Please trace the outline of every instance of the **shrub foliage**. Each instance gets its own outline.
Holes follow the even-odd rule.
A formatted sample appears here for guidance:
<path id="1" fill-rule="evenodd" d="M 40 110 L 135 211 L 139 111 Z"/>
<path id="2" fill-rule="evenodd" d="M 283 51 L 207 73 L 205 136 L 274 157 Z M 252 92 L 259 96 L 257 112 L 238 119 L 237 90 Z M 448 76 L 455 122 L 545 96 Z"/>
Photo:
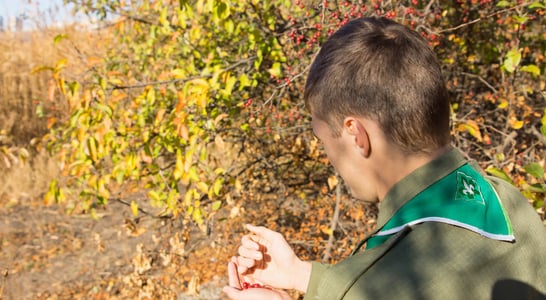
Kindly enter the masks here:
<path id="1" fill-rule="evenodd" d="M 479 161 L 491 175 L 503 177 L 522 190 L 542 215 L 546 188 L 544 172 L 544 145 L 546 138 L 545 82 L 546 28 L 546 1 L 495 1 L 487 0 L 427 1 L 419 0 L 397 1 L 211 0 L 78 1 L 64 0 L 81 12 L 98 17 L 111 32 L 103 42 L 106 54 L 101 57 L 87 57 L 88 72 L 76 80 L 66 78 L 64 61 L 49 69 L 68 105 L 68 117 L 51 119 L 49 132 L 45 137 L 48 147 L 62 162 L 64 176 L 51 183 L 45 202 L 68 201 L 72 207 L 95 214 L 96 208 L 119 196 L 120 191 L 137 188 L 143 190 L 152 204 L 166 208 L 164 214 L 192 219 L 198 224 L 205 224 L 208 216 L 230 200 L 250 191 L 261 193 L 280 193 L 285 185 L 302 186 L 310 183 L 326 186 L 332 171 L 307 126 L 309 117 L 301 98 L 308 67 L 324 39 L 350 19 L 365 16 L 385 16 L 410 26 L 427 38 L 442 62 L 452 99 L 454 144 Z M 67 43 L 71 36 L 59 35 L 54 42 Z M 133 214 L 138 214 L 139 203 L 132 201 Z"/>

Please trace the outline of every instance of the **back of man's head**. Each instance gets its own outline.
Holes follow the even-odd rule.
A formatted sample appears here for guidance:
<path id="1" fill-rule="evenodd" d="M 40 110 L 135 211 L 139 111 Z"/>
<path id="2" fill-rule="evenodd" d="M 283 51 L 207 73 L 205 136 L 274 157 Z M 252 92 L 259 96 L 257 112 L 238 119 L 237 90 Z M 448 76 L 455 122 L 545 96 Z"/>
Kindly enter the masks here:
<path id="1" fill-rule="evenodd" d="M 387 138 L 401 150 L 410 153 L 423 152 L 431 152 L 450 143 L 449 115 L 450 111 L 448 96 L 439 65 L 434 54 L 427 41 L 417 33 L 402 25 L 385 18 L 359 18 L 351 21 L 336 32 L 327 40 L 312 64 L 305 88 L 305 101 L 314 116 L 327 122 L 336 134 L 340 134 L 344 117 L 355 116 L 370 118 L 378 123 Z"/>

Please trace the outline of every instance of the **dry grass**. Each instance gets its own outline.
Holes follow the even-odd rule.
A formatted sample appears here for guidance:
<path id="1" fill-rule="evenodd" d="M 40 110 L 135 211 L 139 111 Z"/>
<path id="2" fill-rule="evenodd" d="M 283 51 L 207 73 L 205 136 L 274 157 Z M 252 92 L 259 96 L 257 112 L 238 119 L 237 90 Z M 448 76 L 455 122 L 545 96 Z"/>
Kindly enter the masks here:
<path id="1" fill-rule="evenodd" d="M 40 153 L 34 154 L 31 160 L 27 163 L 20 163 L 9 168 L 2 166 L 2 162 L 0 162 L 0 172 L 5 176 L 1 179 L 0 190 L 0 207 L 11 207 L 11 206 L 25 203 L 28 204 L 31 202 L 37 204 L 42 203 L 43 194 L 48 188 L 49 180 L 58 174 L 58 167 L 50 157 L 43 150 Z"/>
<path id="2" fill-rule="evenodd" d="M 100 56 L 101 47 L 97 47 L 101 32 L 80 30 L 77 26 L 59 29 L 47 29 L 31 32 L 16 33 L 8 32 L 0 32 L 0 170 L 4 176 L 0 177 L 0 195 L 4 201 L 6 198 L 15 199 L 24 194 L 31 198 L 39 197 L 44 191 L 47 182 L 57 174 L 47 154 L 34 147 L 47 131 L 47 122 L 50 117 L 62 118 L 66 116 L 66 104 L 57 87 L 51 71 L 34 72 L 41 67 L 53 67 L 60 59 L 67 59 L 67 64 L 63 76 L 69 80 L 78 78 L 87 69 L 87 56 Z M 53 40 L 60 34 L 67 37 L 56 44 Z"/>

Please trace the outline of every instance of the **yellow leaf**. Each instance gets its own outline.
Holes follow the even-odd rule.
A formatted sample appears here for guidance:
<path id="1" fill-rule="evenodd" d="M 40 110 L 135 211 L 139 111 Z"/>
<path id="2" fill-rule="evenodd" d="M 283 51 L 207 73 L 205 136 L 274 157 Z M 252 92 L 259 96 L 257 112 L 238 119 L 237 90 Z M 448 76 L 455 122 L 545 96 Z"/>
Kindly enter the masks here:
<path id="1" fill-rule="evenodd" d="M 199 86 L 200 86 L 204 88 L 208 88 L 209 86 L 209 84 L 207 80 L 199 78 L 189 81 L 193 84 Z"/>
<path id="2" fill-rule="evenodd" d="M 92 219 L 94 220 L 98 220 L 99 218 L 99 217 L 95 208 L 91 208 L 89 213 Z"/>
<path id="3" fill-rule="evenodd" d="M 110 193 L 106 186 L 108 183 L 108 178 L 106 177 L 102 177 L 98 180 L 97 185 L 97 191 L 99 195 L 105 199 L 106 202 L 110 196 Z"/>
<path id="4" fill-rule="evenodd" d="M 89 156 L 93 162 L 97 161 L 97 143 L 95 139 L 94 138 L 90 138 L 87 140 L 87 144 L 89 153 Z"/>
<path id="5" fill-rule="evenodd" d="M 138 217 L 138 204 L 133 200 L 130 205 L 131 211 L 134 217 Z"/>
<path id="6" fill-rule="evenodd" d="M 174 168 L 173 175 L 175 180 L 179 180 L 183 176 L 184 172 L 184 160 L 182 154 L 180 150 L 177 150 L 176 159 L 175 170 Z"/>
<path id="7" fill-rule="evenodd" d="M 508 105 L 508 101 L 506 99 L 502 99 L 499 105 L 498 104 L 498 108 L 502 109 L 507 107 Z"/>
<path id="8" fill-rule="evenodd" d="M 321 232 L 328 235 L 332 235 L 333 233 L 333 232 L 332 228 L 328 227 L 322 227 L 321 230 Z"/>
<path id="9" fill-rule="evenodd" d="M 57 62 L 55 68 L 56 71 L 60 71 L 62 69 L 66 66 L 68 61 L 66 60 L 68 59 L 62 59 L 58 61 Z"/>
<path id="10" fill-rule="evenodd" d="M 472 120 L 470 120 L 465 123 L 462 123 L 458 125 L 457 129 L 460 131 L 465 131 L 467 132 L 481 142 L 482 140 L 482 136 L 479 128 L 477 123 Z"/>
<path id="11" fill-rule="evenodd" d="M 330 189 L 331 190 L 335 188 L 338 183 L 338 179 L 337 176 L 333 175 L 328 178 L 328 185 Z"/>
<path id="12" fill-rule="evenodd" d="M 281 77 L 282 76 L 281 65 L 279 62 L 275 62 L 270 69 L 268 69 L 269 74 L 277 78 Z"/>
<path id="13" fill-rule="evenodd" d="M 175 78 L 184 78 L 186 75 L 184 70 L 182 69 L 173 69 L 171 72 L 172 76 Z"/>
<path id="14" fill-rule="evenodd" d="M 219 179 L 216 179 L 211 189 L 211 191 L 209 191 L 209 195 L 212 191 L 213 195 L 212 194 L 209 197 L 213 198 L 211 197 L 214 195 L 217 196 L 219 195 L 223 186 L 223 179 L 221 178 L 217 178 Z"/>
<path id="15" fill-rule="evenodd" d="M 510 121 L 510 124 L 512 128 L 518 130 L 516 129 L 521 129 L 523 127 L 524 123 L 523 121 L 514 119 Z"/>
<path id="16" fill-rule="evenodd" d="M 478 60 L 476 55 L 469 55 L 467 59 L 468 62 L 470 63 L 474 63 Z"/>
<path id="17" fill-rule="evenodd" d="M 197 188 L 203 193 L 207 193 L 208 191 L 208 185 L 204 182 L 201 181 L 196 184 Z"/>

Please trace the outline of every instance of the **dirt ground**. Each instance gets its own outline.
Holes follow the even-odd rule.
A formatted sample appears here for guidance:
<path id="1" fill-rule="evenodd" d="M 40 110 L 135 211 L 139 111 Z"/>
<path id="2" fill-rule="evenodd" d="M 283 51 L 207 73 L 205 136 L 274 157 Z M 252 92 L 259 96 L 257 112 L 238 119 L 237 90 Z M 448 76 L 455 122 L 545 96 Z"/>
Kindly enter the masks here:
<path id="1" fill-rule="evenodd" d="M 0 258 L 1 284 L 0 289 L 3 299 L 64 299 L 85 298 L 96 290 L 98 296 L 101 291 L 105 295 L 115 295 L 140 294 L 126 289 L 140 289 L 139 284 L 119 285 L 126 291 L 114 292 L 107 290 L 108 285 L 117 285 L 109 282 L 131 277 L 137 267 L 134 260 L 142 250 L 152 251 L 175 235 L 172 228 L 168 227 L 162 219 L 143 218 L 138 225 L 128 223 L 129 209 L 121 203 L 113 203 L 102 213 L 100 221 L 93 220 L 87 216 L 67 216 L 60 207 L 31 206 L 21 204 L 6 208 L 3 204 L 0 210 Z M 168 294 L 177 293 L 177 299 L 220 299 L 221 276 L 212 281 L 204 284 L 200 289 L 200 296 L 196 296 L 196 291 L 188 291 L 187 286 L 182 286 Z M 134 231 L 146 231 L 138 234 Z"/>
<path id="2" fill-rule="evenodd" d="M 138 218 L 134 218 L 128 205 L 115 200 L 98 212 L 100 220 L 92 220 L 89 215 L 78 214 L 68 215 L 63 205 L 45 206 L 41 197 L 47 186 L 47 174 L 55 174 L 55 166 L 45 159 L 28 166 L 1 170 L 3 174 L 0 185 L 0 299 L 10 300 L 33 299 L 222 299 L 221 288 L 226 282 L 224 265 L 232 250 L 223 237 L 203 234 L 200 230 L 180 221 L 154 217 L 154 209 L 141 204 L 151 215 L 141 214 Z"/>

